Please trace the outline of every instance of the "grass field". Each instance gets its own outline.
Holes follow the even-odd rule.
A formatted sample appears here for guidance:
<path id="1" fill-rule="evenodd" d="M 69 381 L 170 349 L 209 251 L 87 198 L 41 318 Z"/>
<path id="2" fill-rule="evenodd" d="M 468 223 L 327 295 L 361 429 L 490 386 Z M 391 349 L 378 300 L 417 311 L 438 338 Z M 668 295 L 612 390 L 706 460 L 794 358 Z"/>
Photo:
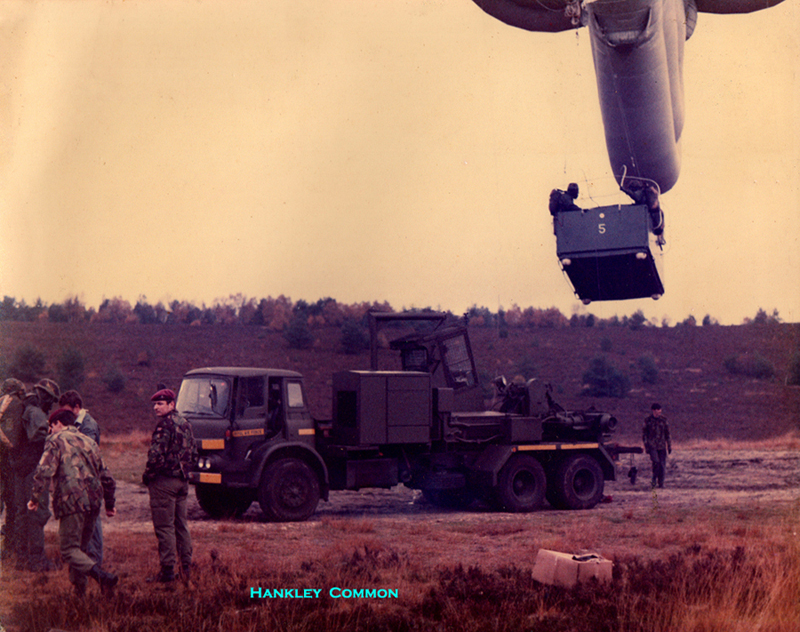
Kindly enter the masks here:
<path id="1" fill-rule="evenodd" d="M 257 328 L 34 323 L 0 323 L 0 352 L 6 360 L 27 343 L 47 356 L 46 374 L 54 378 L 57 359 L 66 347 L 79 348 L 86 361 L 86 379 L 80 391 L 103 429 L 103 454 L 119 483 L 121 514 L 106 522 L 106 567 L 121 575 L 115 598 L 103 600 L 93 584 L 85 602 L 74 599 L 65 570 L 36 575 L 3 568 L 0 584 L 0 625 L 9 631 L 88 630 L 364 630 L 741 632 L 796 632 L 800 627 L 799 472 L 777 470 L 793 466 L 800 443 L 800 388 L 785 385 L 784 378 L 800 338 L 798 325 L 716 327 L 513 330 L 503 339 L 492 329 L 471 331 L 479 371 L 487 378 L 524 372 L 553 383 L 558 401 L 571 408 L 599 407 L 614 413 L 621 421 L 620 440 L 639 443 L 640 423 L 653 398 L 663 402 L 675 437 L 674 487 L 658 497 L 642 489 L 613 488 L 614 502 L 585 512 L 542 511 L 524 515 L 486 512 L 449 512 L 426 507 L 403 508 L 416 501 L 410 492 L 352 493 L 303 524 L 262 523 L 255 507 L 240 521 L 212 521 L 191 510 L 196 566 L 191 581 L 165 587 L 144 582 L 156 569 L 155 538 L 148 520 L 146 493 L 138 486 L 153 423 L 148 398 L 159 380 L 175 387 L 188 368 L 221 364 L 275 366 L 304 372 L 314 415 L 329 417 L 331 373 L 335 370 L 368 366 L 368 357 L 340 354 L 336 329 L 317 330 L 312 350 L 290 350 L 280 335 Z M 536 583 L 530 574 L 539 548 L 573 552 L 589 548 L 614 561 L 614 582 L 568 590 Z M 580 396 L 583 370 L 601 352 L 630 376 L 632 388 L 627 398 L 594 400 Z M 773 379 L 753 379 L 725 371 L 724 359 L 757 354 L 776 367 Z M 111 364 L 126 374 L 126 389 L 116 396 L 105 390 L 101 377 Z M 331 589 L 397 591 L 397 597 L 378 598 L 330 596 Z M 642 382 L 636 370 L 639 357 L 652 357 L 659 374 L 655 384 Z M 252 596 L 258 588 L 310 590 L 313 598 Z M 58 551 L 53 520 L 46 530 L 48 555 Z M 384 503 L 384 510 L 372 512 L 370 503 Z M 780 472 L 780 484 L 769 477 Z"/>
<path id="2" fill-rule="evenodd" d="M 278 630 L 508 630 L 790 632 L 798 630 L 800 583 L 797 535 L 797 504 L 755 510 L 706 507 L 690 519 L 683 510 L 662 509 L 655 515 L 634 515 L 622 520 L 606 520 L 599 511 L 536 521 L 538 530 L 525 518 L 475 523 L 445 517 L 434 521 L 351 519 L 324 520 L 299 526 L 223 522 L 194 529 L 196 564 L 191 582 L 162 587 L 144 582 L 144 577 L 155 570 L 154 536 L 145 529 L 121 534 L 107 530 L 107 566 L 120 574 L 121 583 L 114 598 L 102 599 L 93 585 L 85 602 L 74 599 L 64 571 L 38 576 L 12 572 L 3 576 L 3 622 L 8 630 Z M 540 584 L 531 579 L 532 560 L 539 547 L 577 551 L 587 544 L 625 543 L 628 549 L 646 548 L 648 555 L 621 554 L 614 556 L 614 582 L 604 585 L 592 583 L 570 590 Z M 345 598 L 346 590 L 396 591 L 397 598 Z M 266 589 L 309 590 L 310 599 L 266 597 Z M 54 533 L 47 543 L 55 547 Z"/>

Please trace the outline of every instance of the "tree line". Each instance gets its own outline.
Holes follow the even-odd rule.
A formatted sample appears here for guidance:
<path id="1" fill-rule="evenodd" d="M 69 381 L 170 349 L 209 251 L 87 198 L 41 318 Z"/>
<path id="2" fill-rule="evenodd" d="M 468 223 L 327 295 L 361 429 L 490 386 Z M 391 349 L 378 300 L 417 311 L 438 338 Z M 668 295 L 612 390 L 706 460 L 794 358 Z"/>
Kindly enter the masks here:
<path id="1" fill-rule="evenodd" d="M 332 298 L 321 298 L 315 302 L 295 301 L 283 295 L 258 299 L 237 294 L 216 301 L 210 306 L 177 300 L 152 304 L 142 295 L 133 306 L 128 300 L 118 297 L 103 300 L 97 308 L 86 306 L 76 297 L 69 297 L 61 303 L 46 304 L 39 298 L 33 305 L 6 295 L 0 305 L 0 321 L 31 321 L 113 323 L 212 325 L 220 324 L 262 326 L 274 331 L 284 331 L 298 320 L 303 320 L 308 327 L 340 326 L 349 321 L 364 322 L 369 311 L 397 311 L 387 302 L 366 302 L 343 304 Z M 497 328 L 500 332 L 510 329 L 581 327 L 624 327 L 634 329 L 659 326 L 670 327 L 669 319 L 664 319 L 659 323 L 654 319 L 648 320 L 640 309 L 632 314 L 601 319 L 590 313 L 566 316 L 557 308 L 521 307 L 515 304 L 509 308 L 493 311 L 486 307 L 474 305 L 465 313 L 472 326 Z M 743 324 L 761 325 L 781 322 L 778 312 L 759 309 L 754 318 L 745 318 Z M 695 326 L 699 323 L 692 314 L 674 326 Z M 715 326 L 719 321 L 707 314 L 701 321 L 702 326 Z M 441 311 L 426 307 L 415 311 Z"/>

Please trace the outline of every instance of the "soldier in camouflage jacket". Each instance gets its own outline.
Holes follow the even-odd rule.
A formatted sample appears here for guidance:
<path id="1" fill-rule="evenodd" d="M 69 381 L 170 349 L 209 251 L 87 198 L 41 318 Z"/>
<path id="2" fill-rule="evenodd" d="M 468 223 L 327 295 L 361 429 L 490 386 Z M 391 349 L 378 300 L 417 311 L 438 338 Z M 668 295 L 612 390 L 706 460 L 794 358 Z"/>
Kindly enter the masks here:
<path id="1" fill-rule="evenodd" d="M 169 389 L 161 389 L 150 398 L 158 421 L 153 433 L 146 466 L 143 475 L 143 483 L 148 486 L 153 524 L 157 539 L 161 571 L 149 580 L 165 583 L 175 581 L 175 563 L 179 560 L 184 577 L 188 580 L 192 559 L 192 542 L 188 527 L 187 510 L 189 473 L 197 462 L 198 454 L 190 423 L 175 408 L 175 393 Z"/>
<path id="2" fill-rule="evenodd" d="M 74 425 L 75 414 L 63 407 L 49 416 L 50 433 L 45 443 L 44 451 L 34 474 L 31 496 L 27 506 L 29 511 L 36 511 L 42 501 L 46 502 L 47 492 L 52 483 L 53 513 L 60 520 L 59 529 L 60 548 L 62 557 L 69 565 L 70 579 L 79 595 L 85 594 L 88 575 L 97 580 L 104 592 L 113 588 L 118 580 L 116 576 L 102 570 L 85 552 L 103 502 L 108 516 L 115 516 L 115 481 L 106 468 L 97 446 L 91 438 L 78 432 Z"/>
<path id="3" fill-rule="evenodd" d="M 91 438 L 99 448 L 100 442 L 100 428 L 96 421 L 83 406 L 83 400 L 80 394 L 74 390 L 69 390 L 59 396 L 59 407 L 70 409 L 76 416 L 75 426 L 79 432 Z M 87 549 L 87 553 L 98 565 L 102 566 L 103 556 L 103 544 L 102 521 L 99 515 L 92 536 Z"/>
<path id="4" fill-rule="evenodd" d="M 643 427 L 643 441 L 645 449 L 651 458 L 652 466 L 652 487 L 663 488 L 667 455 L 672 450 L 669 426 L 666 419 L 663 415 L 660 404 L 654 403 L 651 407 L 651 414 L 645 419 Z"/>

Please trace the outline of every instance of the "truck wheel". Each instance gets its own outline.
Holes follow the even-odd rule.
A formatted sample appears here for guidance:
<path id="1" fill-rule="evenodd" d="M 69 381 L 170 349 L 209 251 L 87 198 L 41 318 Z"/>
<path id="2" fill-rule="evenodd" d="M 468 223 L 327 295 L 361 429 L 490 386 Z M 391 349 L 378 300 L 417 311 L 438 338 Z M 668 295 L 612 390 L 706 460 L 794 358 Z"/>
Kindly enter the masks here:
<path id="1" fill-rule="evenodd" d="M 540 462 L 530 455 L 516 454 L 509 459 L 500 471 L 498 478 L 498 483 L 495 489 L 495 498 L 500 507 L 510 512 L 527 512 L 532 511 L 542 506 L 545 497 L 546 479 L 544 470 Z"/>
<path id="2" fill-rule="evenodd" d="M 252 501 L 250 493 L 243 490 L 225 488 L 215 484 L 196 484 L 195 489 L 196 497 L 201 508 L 207 515 L 213 518 L 227 518 L 240 516 L 246 512 Z"/>
<path id="3" fill-rule="evenodd" d="M 285 458 L 272 463 L 264 472 L 258 494 L 258 501 L 264 514 L 269 520 L 282 522 L 291 521 L 303 521 L 315 512 L 320 496 L 320 486 L 317 476 L 308 464 L 298 458 Z"/>
<path id="4" fill-rule="evenodd" d="M 555 507 L 562 509 L 586 509 L 594 507 L 602 499 L 604 488 L 604 478 L 601 466 L 594 457 L 584 454 L 578 454 L 566 458 L 557 468 L 554 483 Z"/>

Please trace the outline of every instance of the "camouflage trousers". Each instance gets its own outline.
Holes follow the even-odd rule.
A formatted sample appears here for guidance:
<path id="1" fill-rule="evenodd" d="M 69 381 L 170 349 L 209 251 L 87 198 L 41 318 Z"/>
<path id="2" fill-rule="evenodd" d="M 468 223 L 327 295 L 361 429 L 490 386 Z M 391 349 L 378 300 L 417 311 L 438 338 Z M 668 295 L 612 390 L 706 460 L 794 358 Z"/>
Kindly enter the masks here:
<path id="1" fill-rule="evenodd" d="M 174 566 L 178 560 L 183 568 L 187 568 L 191 565 L 192 557 L 192 542 L 188 527 L 187 511 L 188 499 L 188 482 L 175 478 L 158 476 L 149 486 L 150 505 L 154 529 L 158 542 L 158 549 L 161 566 Z"/>
<path id="2" fill-rule="evenodd" d="M 70 582 L 80 590 L 85 590 L 88 581 L 87 577 L 90 570 L 94 567 L 96 562 L 86 553 L 100 512 L 99 507 L 96 511 L 66 515 L 60 518 L 59 527 L 60 550 L 63 561 L 68 564 Z"/>

